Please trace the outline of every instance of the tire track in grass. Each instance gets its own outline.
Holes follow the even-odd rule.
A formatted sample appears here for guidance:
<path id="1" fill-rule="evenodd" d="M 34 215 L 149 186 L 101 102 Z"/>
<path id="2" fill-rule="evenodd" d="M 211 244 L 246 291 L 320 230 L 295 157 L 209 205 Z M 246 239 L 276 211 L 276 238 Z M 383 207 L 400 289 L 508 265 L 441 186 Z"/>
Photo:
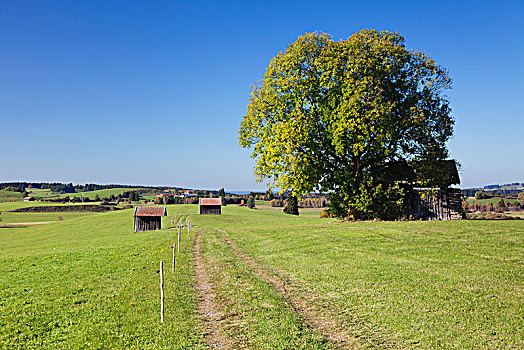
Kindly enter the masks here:
<path id="1" fill-rule="evenodd" d="M 197 290 L 200 296 L 199 309 L 199 313 L 204 320 L 204 324 L 206 331 L 206 341 L 212 349 L 231 349 L 231 345 L 227 339 L 222 334 L 220 330 L 220 322 L 222 321 L 223 317 L 216 304 L 216 297 L 213 291 L 209 276 L 205 268 L 205 265 L 201 253 L 200 246 L 202 238 L 202 232 L 198 229 L 194 244 L 195 272 L 197 283 Z"/>
<path id="2" fill-rule="evenodd" d="M 232 249 L 239 259 L 252 269 L 254 273 L 273 285 L 276 290 L 281 293 L 290 304 L 294 310 L 311 328 L 324 336 L 336 346 L 343 349 L 358 349 L 362 348 L 355 336 L 350 333 L 336 322 L 328 315 L 324 313 L 301 296 L 294 294 L 282 279 L 269 274 L 250 257 L 241 251 L 235 243 L 234 243 L 224 230 L 216 229 L 220 234 L 231 249 Z"/>

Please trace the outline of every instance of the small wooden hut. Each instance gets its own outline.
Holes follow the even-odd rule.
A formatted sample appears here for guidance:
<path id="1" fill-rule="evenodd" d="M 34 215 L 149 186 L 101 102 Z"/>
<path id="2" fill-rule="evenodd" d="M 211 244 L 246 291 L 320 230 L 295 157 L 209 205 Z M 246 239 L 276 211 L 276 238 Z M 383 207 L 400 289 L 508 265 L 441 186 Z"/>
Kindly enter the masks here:
<path id="1" fill-rule="evenodd" d="M 221 198 L 199 198 L 199 215 L 221 215 L 221 204 L 222 206 Z"/>
<path id="2" fill-rule="evenodd" d="M 161 217 L 167 216 L 167 212 L 166 207 L 135 207 L 134 214 L 134 232 L 138 232 L 156 230 L 161 230 Z"/>
<path id="3" fill-rule="evenodd" d="M 405 195 L 404 202 L 404 210 L 406 216 L 413 219 L 428 220 L 441 220 L 460 219 L 463 217 L 462 202 L 462 193 L 460 189 L 450 187 L 451 185 L 460 184 L 460 180 L 456 164 L 454 160 L 443 160 L 434 162 L 416 161 L 410 162 L 404 161 L 390 162 L 381 164 L 377 172 L 382 182 L 397 182 L 404 190 Z"/>

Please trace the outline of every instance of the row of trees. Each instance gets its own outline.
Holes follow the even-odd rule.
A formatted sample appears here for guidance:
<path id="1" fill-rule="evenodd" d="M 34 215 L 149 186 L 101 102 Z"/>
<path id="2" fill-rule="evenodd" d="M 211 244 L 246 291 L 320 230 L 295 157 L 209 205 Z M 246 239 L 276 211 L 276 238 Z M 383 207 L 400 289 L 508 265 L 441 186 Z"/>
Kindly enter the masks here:
<path id="1" fill-rule="evenodd" d="M 515 203 L 506 202 L 502 199 L 495 205 L 487 201 L 486 204 L 482 204 L 476 203 L 472 204 L 467 207 L 467 210 L 471 212 L 502 212 L 514 209 L 515 210 L 524 210 L 524 203 L 515 202 Z"/>

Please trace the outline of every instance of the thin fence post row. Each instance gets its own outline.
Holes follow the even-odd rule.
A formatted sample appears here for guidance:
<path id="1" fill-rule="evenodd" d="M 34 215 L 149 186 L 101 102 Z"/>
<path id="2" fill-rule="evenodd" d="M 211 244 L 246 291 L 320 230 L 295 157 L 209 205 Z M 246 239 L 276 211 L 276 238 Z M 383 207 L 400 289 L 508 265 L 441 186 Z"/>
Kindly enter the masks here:
<path id="1" fill-rule="evenodd" d="M 164 321 L 164 294 L 163 275 L 163 261 L 160 261 L 160 299 L 161 297 L 160 303 L 161 303 L 160 307 L 160 311 L 161 323 L 165 322 Z"/>

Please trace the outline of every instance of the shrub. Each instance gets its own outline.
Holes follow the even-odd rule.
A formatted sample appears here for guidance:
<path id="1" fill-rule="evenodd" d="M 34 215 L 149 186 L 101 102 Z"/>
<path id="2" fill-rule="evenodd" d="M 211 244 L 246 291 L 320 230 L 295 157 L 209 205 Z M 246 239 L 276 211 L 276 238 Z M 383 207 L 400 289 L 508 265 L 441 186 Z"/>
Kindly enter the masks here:
<path id="1" fill-rule="evenodd" d="M 482 191 L 476 191 L 475 194 L 475 199 L 477 200 L 485 198 L 484 192 Z"/>
<path id="2" fill-rule="evenodd" d="M 227 206 L 227 204 L 226 200 L 224 196 L 222 196 L 221 199 L 221 205 L 223 206 Z"/>
<path id="3" fill-rule="evenodd" d="M 299 215 L 298 205 L 298 201 L 296 196 L 290 195 L 286 201 L 286 205 L 283 210 L 285 212 L 284 213 L 292 215 Z"/>
<path id="4" fill-rule="evenodd" d="M 517 216 L 510 216 L 502 214 L 488 214 L 484 215 L 480 214 L 479 215 L 471 214 L 467 214 L 466 218 L 468 219 L 479 220 L 521 220 L 521 218 Z"/>
<path id="5" fill-rule="evenodd" d="M 282 203 L 281 201 L 276 199 L 272 199 L 271 201 L 270 199 L 269 206 L 274 207 L 282 207 Z"/>
<path id="6" fill-rule="evenodd" d="M 248 208 L 253 209 L 255 208 L 255 200 L 253 196 L 250 196 L 247 201 L 247 204 Z"/>
<path id="7" fill-rule="evenodd" d="M 320 217 L 323 218 L 332 218 L 336 217 L 327 207 L 320 212 Z"/>

